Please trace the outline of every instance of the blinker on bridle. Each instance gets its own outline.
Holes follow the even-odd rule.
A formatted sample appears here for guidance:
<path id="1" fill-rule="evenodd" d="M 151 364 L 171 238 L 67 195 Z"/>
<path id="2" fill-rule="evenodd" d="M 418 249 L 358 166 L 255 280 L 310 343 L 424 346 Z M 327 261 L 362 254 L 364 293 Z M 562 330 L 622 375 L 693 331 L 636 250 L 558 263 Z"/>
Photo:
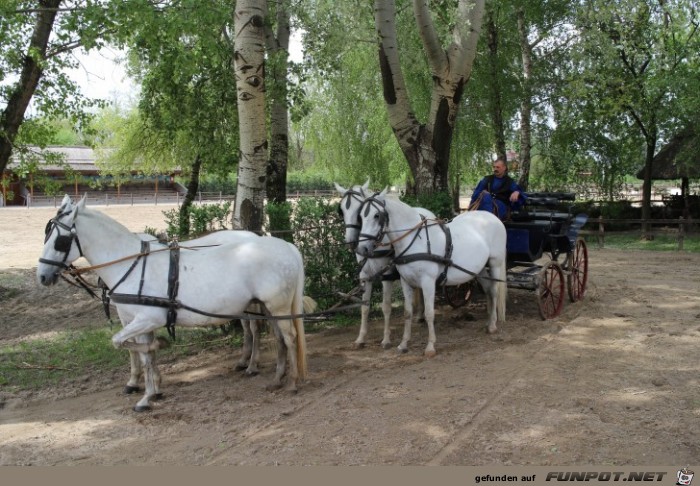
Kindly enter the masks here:
<path id="1" fill-rule="evenodd" d="M 76 242 L 80 255 L 83 256 L 82 248 L 76 233 L 75 225 L 69 226 L 61 222 L 59 219 L 69 213 L 64 212 L 49 220 L 45 229 L 45 239 L 44 244 L 48 241 L 54 230 L 58 231 L 58 228 L 68 231 L 68 235 L 63 235 L 59 232 L 54 241 L 54 250 L 65 254 L 62 261 L 39 258 L 39 262 L 67 269 L 71 268 L 66 262 L 74 240 Z"/>

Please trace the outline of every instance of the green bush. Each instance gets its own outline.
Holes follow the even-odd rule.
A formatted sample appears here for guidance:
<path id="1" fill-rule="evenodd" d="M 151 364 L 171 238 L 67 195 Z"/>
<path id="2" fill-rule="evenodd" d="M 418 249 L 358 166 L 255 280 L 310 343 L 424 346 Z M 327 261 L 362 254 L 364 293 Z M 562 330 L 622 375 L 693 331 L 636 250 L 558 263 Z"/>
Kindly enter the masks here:
<path id="1" fill-rule="evenodd" d="M 197 237 L 205 233 L 219 230 L 228 229 L 228 223 L 231 219 L 232 205 L 232 201 L 226 201 L 221 203 L 197 205 L 190 206 L 187 216 L 189 219 L 189 234 L 183 234 L 181 219 L 182 215 L 179 209 L 174 209 L 162 212 L 165 218 L 166 228 L 166 233 L 168 238 L 189 239 Z"/>
<path id="2" fill-rule="evenodd" d="M 321 310 L 337 302 L 338 298 L 335 291 L 348 292 L 357 285 L 356 260 L 353 253 L 344 243 L 344 225 L 337 211 L 337 205 L 324 198 L 307 197 L 299 199 L 292 217 L 292 228 L 294 232 L 294 242 L 304 258 L 306 278 L 306 293 L 317 301 Z"/>
<path id="3" fill-rule="evenodd" d="M 405 194 L 401 195 L 400 200 L 413 207 L 421 207 L 432 211 L 438 218 L 449 219 L 454 217 L 453 203 L 451 195 L 447 192 L 438 192 L 436 193 L 427 195 L 425 194 L 418 195 L 417 197 Z"/>

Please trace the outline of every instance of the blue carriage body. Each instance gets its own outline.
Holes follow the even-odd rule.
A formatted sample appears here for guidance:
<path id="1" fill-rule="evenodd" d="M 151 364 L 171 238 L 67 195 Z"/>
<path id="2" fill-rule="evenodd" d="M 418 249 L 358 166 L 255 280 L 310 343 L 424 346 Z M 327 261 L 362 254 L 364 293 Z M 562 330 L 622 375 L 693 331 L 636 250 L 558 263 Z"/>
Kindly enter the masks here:
<path id="1" fill-rule="evenodd" d="M 572 205 L 568 203 L 574 200 L 574 195 L 566 193 L 533 193 L 528 196 L 527 204 L 524 211 L 513 213 L 510 220 L 505 222 L 507 233 L 507 247 L 508 259 L 509 263 L 522 262 L 533 262 L 542 257 L 543 253 L 550 253 L 555 261 L 559 254 L 568 253 L 574 248 L 579 230 L 587 220 L 587 215 L 583 214 L 574 215 Z"/>

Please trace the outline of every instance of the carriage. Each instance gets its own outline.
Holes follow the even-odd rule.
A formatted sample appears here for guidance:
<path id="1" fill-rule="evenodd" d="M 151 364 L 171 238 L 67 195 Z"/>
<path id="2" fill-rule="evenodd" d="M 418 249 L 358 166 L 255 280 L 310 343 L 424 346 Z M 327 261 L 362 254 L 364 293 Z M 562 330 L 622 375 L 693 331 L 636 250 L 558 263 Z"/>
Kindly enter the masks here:
<path id="1" fill-rule="evenodd" d="M 584 297 L 588 278 L 588 253 L 585 241 L 577 235 L 587 220 L 586 214 L 573 214 L 574 193 L 531 193 L 524 211 L 513 213 L 506 223 L 507 239 L 508 270 L 507 275 L 508 287 L 535 291 L 540 315 L 544 319 L 550 319 L 559 315 L 563 307 L 565 292 L 572 303 L 579 301 Z M 563 260 L 559 262 L 561 255 Z"/>
<path id="2" fill-rule="evenodd" d="M 588 278 L 588 253 L 585 241 L 578 236 L 579 231 L 587 220 L 586 214 L 574 214 L 573 208 L 574 194 L 558 192 L 539 192 L 529 194 L 524 210 L 512 213 L 504 224 L 507 232 L 507 284 L 509 288 L 529 290 L 535 292 L 540 314 L 543 320 L 555 318 L 562 312 L 566 292 L 571 302 L 578 302 L 584 297 Z M 445 297 L 453 307 L 465 302 L 465 291 L 468 299 L 470 289 L 446 289 Z"/>

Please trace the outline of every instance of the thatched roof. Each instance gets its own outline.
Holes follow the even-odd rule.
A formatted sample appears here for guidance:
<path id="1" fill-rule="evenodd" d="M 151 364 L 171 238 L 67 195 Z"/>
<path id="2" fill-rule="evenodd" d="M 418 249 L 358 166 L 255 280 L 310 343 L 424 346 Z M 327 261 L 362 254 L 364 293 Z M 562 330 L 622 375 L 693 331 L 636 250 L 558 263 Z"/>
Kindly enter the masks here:
<path id="1" fill-rule="evenodd" d="M 700 178 L 700 134 L 692 129 L 686 129 L 676 135 L 664 146 L 661 149 L 653 159 L 652 168 L 652 180 L 658 180 L 679 179 L 683 178 L 696 179 Z M 637 178 L 644 179 L 644 169 L 642 168 L 637 174 Z"/>

